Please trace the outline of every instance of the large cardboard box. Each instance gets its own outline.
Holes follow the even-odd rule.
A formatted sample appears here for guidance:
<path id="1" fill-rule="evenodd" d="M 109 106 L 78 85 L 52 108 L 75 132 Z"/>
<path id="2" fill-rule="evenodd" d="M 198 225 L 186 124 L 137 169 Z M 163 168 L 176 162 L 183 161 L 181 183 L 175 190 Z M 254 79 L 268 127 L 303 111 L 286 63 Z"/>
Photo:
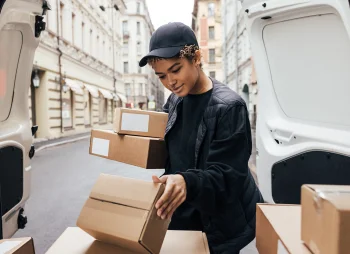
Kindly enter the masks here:
<path id="1" fill-rule="evenodd" d="M 95 129 L 91 131 L 90 148 L 88 153 L 101 157 L 148 169 L 164 169 L 167 157 L 167 152 L 164 140 L 156 138 L 152 138 L 136 136 L 122 135 L 106 130 L 97 130 Z"/>
<path id="2" fill-rule="evenodd" d="M 133 254 L 137 252 L 127 250 L 117 246 L 101 242 L 95 239 L 77 227 L 71 227 L 66 229 L 63 233 L 49 249 L 45 254 L 117 254 Z M 208 242 L 204 233 L 197 231 L 167 231 L 160 253 L 161 254 L 209 254 Z"/>
<path id="3" fill-rule="evenodd" d="M 285 205 L 263 204 L 257 204 L 256 225 L 256 242 L 257 248 L 260 254 L 312 254 L 301 241 L 301 207 L 297 205 Z"/>
<path id="4" fill-rule="evenodd" d="M 6 239 L 0 240 L 0 253 L 3 254 L 35 254 L 33 239 L 30 237 L 26 237 L 24 238 L 20 238 Z"/>
<path id="5" fill-rule="evenodd" d="M 96 239 L 101 241 L 119 246 L 126 249 L 140 253 L 159 253 L 163 241 L 170 222 L 170 220 L 162 220 L 157 214 L 155 203 L 164 191 L 165 185 L 136 179 L 126 178 L 111 175 L 101 174 L 93 187 L 92 191 L 81 212 L 77 222 L 78 226 Z"/>
<path id="6" fill-rule="evenodd" d="M 315 185 L 303 185 L 302 190 L 302 239 L 312 252 L 316 254 L 346 254 L 350 253 L 350 186 Z"/>
<path id="7" fill-rule="evenodd" d="M 168 118 L 168 114 L 160 112 L 147 111 L 123 108 L 116 108 L 115 112 L 114 121 L 114 131 L 120 134 L 136 135 L 141 136 L 160 138 L 164 138 Z"/>

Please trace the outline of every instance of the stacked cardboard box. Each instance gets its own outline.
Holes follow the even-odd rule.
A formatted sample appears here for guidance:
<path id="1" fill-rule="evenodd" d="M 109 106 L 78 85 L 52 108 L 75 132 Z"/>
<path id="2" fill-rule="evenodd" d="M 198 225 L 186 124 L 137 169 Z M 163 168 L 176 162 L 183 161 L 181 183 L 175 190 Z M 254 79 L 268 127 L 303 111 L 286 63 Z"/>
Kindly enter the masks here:
<path id="1" fill-rule="evenodd" d="M 164 191 L 164 185 L 140 180 L 110 175 L 101 174 L 93 187 L 89 197 L 82 209 L 77 222 L 78 228 L 68 228 L 46 253 L 51 254 L 59 254 L 63 253 L 72 254 L 100 254 L 119 253 L 123 254 L 136 253 L 149 253 L 153 254 L 158 253 L 168 254 L 173 253 L 188 253 L 209 254 L 209 249 L 205 234 L 201 232 L 175 231 L 167 231 L 170 220 L 162 220 L 156 213 L 155 204 Z"/>
<path id="2" fill-rule="evenodd" d="M 164 254 L 179 253 L 188 253 L 209 254 L 209 248 L 205 234 L 201 232 L 181 231 L 167 231 L 170 219 L 161 220 L 154 205 L 163 193 L 165 188 L 164 184 L 156 183 L 110 175 L 101 174 L 94 186 L 87 201 L 84 205 L 77 221 L 77 227 L 67 229 L 48 251 L 48 254 L 64 253 L 83 254 L 100 254 L 118 253 L 122 254 L 137 253 L 160 253 Z M 118 108 L 115 113 L 114 126 L 113 130 L 108 131 L 102 130 L 92 130 L 90 144 L 90 154 L 149 169 L 156 168 L 164 168 L 167 156 L 164 138 L 168 115 L 163 113 Z"/>
<path id="3" fill-rule="evenodd" d="M 350 186 L 322 185 L 306 185 L 302 187 L 302 232 L 301 237 L 304 242 L 311 251 L 316 254 L 346 254 L 350 253 Z"/>
<path id="4" fill-rule="evenodd" d="M 256 231 L 256 237 L 257 247 L 260 254 L 279 254 L 283 253 L 296 254 L 346 254 L 350 253 L 350 186 L 314 185 L 303 185 L 302 190 L 301 205 L 257 204 Z"/>
<path id="5" fill-rule="evenodd" d="M 114 123 L 114 129 L 109 131 L 93 129 L 91 133 L 90 148 L 90 154 L 144 168 L 149 169 L 159 169 L 164 168 L 167 157 L 167 153 L 164 138 L 168 116 L 166 113 L 127 109 L 123 108 L 117 108 L 115 112 Z"/>

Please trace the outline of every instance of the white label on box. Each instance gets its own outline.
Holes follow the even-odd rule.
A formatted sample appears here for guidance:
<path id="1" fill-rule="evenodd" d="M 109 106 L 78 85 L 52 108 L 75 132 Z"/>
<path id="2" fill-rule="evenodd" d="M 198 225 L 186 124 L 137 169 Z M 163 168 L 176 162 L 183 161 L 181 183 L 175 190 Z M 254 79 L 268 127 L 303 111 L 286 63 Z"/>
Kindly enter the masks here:
<path id="1" fill-rule="evenodd" d="M 108 156 L 109 148 L 109 140 L 97 138 L 93 138 L 92 145 L 92 153 L 97 155 L 106 156 L 106 157 Z"/>
<path id="2" fill-rule="evenodd" d="M 6 241 L 0 244 L 0 254 L 3 254 L 9 251 L 17 246 L 23 242 L 21 241 Z"/>
<path id="3" fill-rule="evenodd" d="M 289 253 L 283 244 L 279 239 L 278 242 L 277 254 L 289 254 Z"/>
<path id="4" fill-rule="evenodd" d="M 122 113 L 122 117 L 121 130 L 132 131 L 144 132 L 148 132 L 149 128 L 149 115 L 141 114 L 126 113 Z"/>

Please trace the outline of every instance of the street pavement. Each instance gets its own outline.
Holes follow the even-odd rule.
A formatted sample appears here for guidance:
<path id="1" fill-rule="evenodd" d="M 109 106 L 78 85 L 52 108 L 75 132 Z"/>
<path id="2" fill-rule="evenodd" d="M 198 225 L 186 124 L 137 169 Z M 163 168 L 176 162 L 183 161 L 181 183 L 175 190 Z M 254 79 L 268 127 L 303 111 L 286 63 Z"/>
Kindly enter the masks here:
<path id="1" fill-rule="evenodd" d="M 31 195 L 25 207 L 25 212 L 28 217 L 28 223 L 26 228 L 17 232 L 13 237 L 20 237 L 29 236 L 33 237 L 36 251 L 37 254 L 45 253 L 48 249 L 67 227 L 76 226 L 76 222 L 82 207 L 88 196 L 92 187 L 100 173 L 112 174 L 151 181 L 152 174 L 161 175 L 164 170 L 147 170 L 117 162 L 90 155 L 89 154 L 89 140 L 85 139 L 77 142 L 45 149 L 37 153 L 32 161 L 32 178 Z M 255 249 L 255 243 L 251 243 L 240 254 L 254 254 L 258 253 Z"/>

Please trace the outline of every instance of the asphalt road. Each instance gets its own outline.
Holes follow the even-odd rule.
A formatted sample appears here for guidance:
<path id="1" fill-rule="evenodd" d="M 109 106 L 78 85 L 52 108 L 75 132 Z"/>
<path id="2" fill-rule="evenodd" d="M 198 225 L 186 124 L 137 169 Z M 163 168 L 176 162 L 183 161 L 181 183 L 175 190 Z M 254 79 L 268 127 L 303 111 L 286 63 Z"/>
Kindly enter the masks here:
<path id="1" fill-rule="evenodd" d="M 25 210 L 28 220 L 26 228 L 17 232 L 13 237 L 18 237 L 29 236 L 33 237 L 36 251 L 37 254 L 45 253 L 48 249 L 67 227 L 72 226 L 76 226 L 76 222 L 82 207 L 88 196 L 92 187 L 100 173 L 114 174 L 122 176 L 136 178 L 151 181 L 152 174 L 161 175 L 164 170 L 147 170 L 113 161 L 89 155 L 88 153 L 89 143 L 88 139 L 43 150 L 36 154 L 32 161 L 32 186 L 31 195 L 26 205 Z M 244 254 L 257 254 L 253 243 L 240 253 Z"/>

